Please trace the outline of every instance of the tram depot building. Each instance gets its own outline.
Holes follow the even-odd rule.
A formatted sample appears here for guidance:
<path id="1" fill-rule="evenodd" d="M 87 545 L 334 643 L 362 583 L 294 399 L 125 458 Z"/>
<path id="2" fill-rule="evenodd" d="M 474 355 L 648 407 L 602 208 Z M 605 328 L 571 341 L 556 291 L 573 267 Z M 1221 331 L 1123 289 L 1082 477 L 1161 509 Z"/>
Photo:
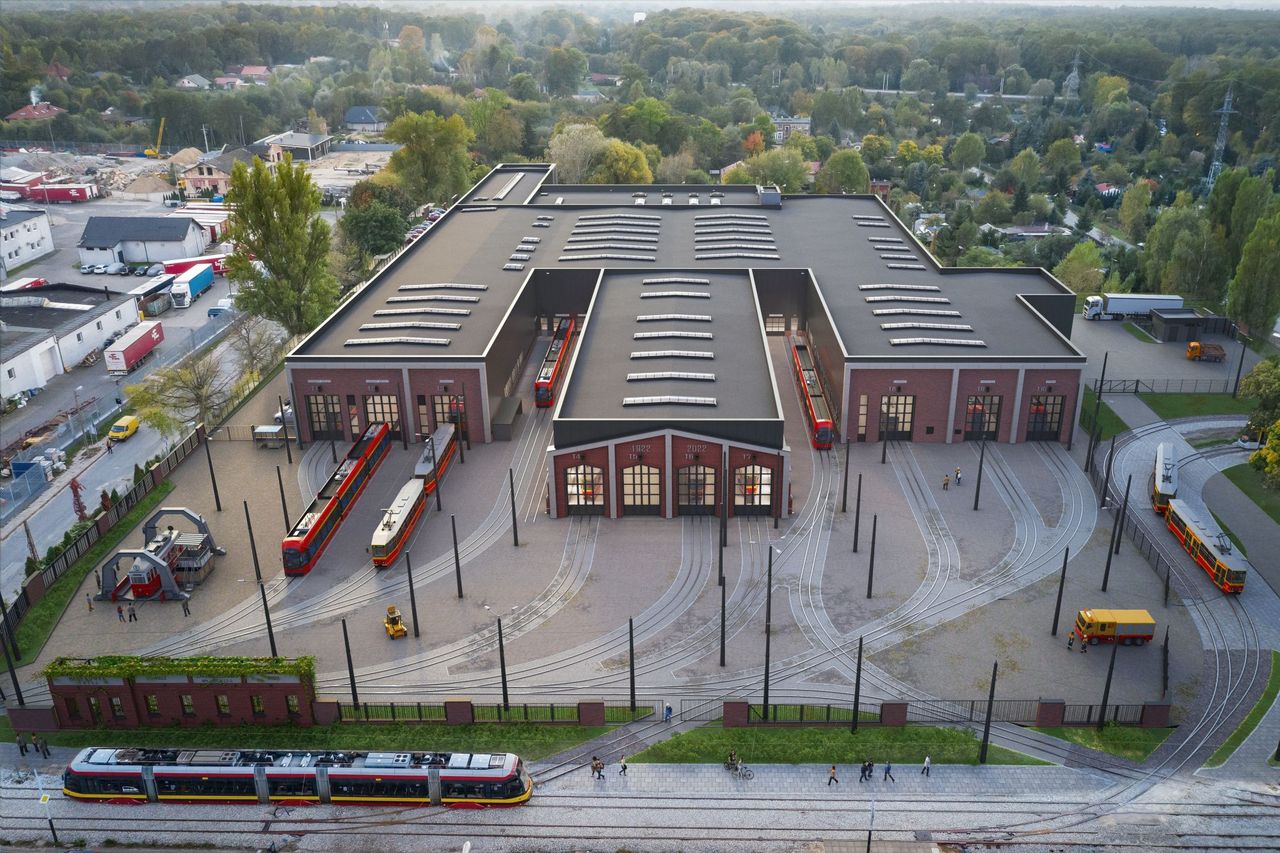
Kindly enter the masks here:
<path id="1" fill-rule="evenodd" d="M 499 165 L 295 349 L 286 360 L 301 440 L 353 441 L 371 422 L 389 422 L 394 438 L 420 442 L 442 422 L 459 417 L 470 441 L 505 439 L 532 392 L 527 360 L 541 363 L 557 319 L 571 316 L 577 326 L 555 392 L 547 476 L 550 515 L 718 515 L 725 501 L 730 515 L 787 515 L 792 452 L 784 436 L 783 400 L 798 395 L 794 365 L 770 359 L 769 335 L 798 335 L 808 343 L 840 441 L 1068 441 L 1080 402 L 1085 356 L 1070 343 L 1075 295 L 1042 269 L 941 269 L 875 196 L 789 196 L 769 186 L 557 185 L 554 164 Z M 530 408 L 523 417 L 546 417 L 544 410 Z"/>

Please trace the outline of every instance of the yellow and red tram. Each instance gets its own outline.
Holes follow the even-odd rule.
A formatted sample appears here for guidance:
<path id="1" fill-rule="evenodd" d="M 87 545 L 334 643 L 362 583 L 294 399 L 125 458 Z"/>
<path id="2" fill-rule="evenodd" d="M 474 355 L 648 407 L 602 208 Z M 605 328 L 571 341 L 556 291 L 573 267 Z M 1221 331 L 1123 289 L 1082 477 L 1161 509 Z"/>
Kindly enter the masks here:
<path id="1" fill-rule="evenodd" d="M 1169 500 L 1165 518 L 1168 527 L 1193 559 L 1210 577 L 1215 586 L 1227 593 L 1241 593 L 1247 578 L 1246 559 L 1235 550 L 1230 540 L 1207 515 L 1205 510 L 1193 510 L 1185 501 L 1175 498 Z"/>

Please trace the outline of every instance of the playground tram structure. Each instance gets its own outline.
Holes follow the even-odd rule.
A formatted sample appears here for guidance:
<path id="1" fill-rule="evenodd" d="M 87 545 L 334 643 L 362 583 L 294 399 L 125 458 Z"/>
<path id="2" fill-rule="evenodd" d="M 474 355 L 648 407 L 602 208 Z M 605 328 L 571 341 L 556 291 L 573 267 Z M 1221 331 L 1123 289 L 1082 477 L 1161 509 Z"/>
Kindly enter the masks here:
<path id="1" fill-rule="evenodd" d="M 1229 537 L 1210 520 L 1206 519 L 1207 510 L 1195 510 L 1186 501 L 1175 498 L 1169 500 L 1165 517 L 1167 526 L 1198 566 L 1208 574 L 1214 585 L 1224 592 L 1237 594 L 1242 592 L 1247 576 L 1247 561 L 1234 547 Z"/>
<path id="2" fill-rule="evenodd" d="M 1170 500 L 1177 497 L 1178 481 L 1177 459 L 1172 444 L 1167 442 L 1158 444 L 1155 456 L 1155 461 L 1151 481 L 1151 500 L 1154 511 L 1161 516 L 1167 515 Z"/>
<path id="3" fill-rule="evenodd" d="M 72 799 L 120 804 L 165 803 L 183 804 L 366 805 L 448 806 L 466 808 L 516 806 L 530 799 L 534 783 L 520 757 L 510 753 L 475 754 L 456 752 L 367 752 L 89 747 L 80 751 L 63 772 L 63 793 Z"/>
<path id="4" fill-rule="evenodd" d="M 535 406 L 539 408 L 548 408 L 554 405 L 557 385 L 562 375 L 567 369 L 572 343 L 576 330 L 575 320 L 570 317 L 563 317 L 558 320 L 550 345 L 539 369 L 534 385 Z"/>
<path id="5" fill-rule="evenodd" d="M 225 555 L 227 551 L 216 544 L 206 520 L 190 509 L 181 507 L 160 507 L 143 524 L 144 547 L 139 550 L 126 549 L 115 552 L 99 568 L 100 587 L 93 597 L 100 602 L 184 600 L 190 598 L 188 590 L 202 582 L 214 568 L 214 557 Z M 159 529 L 159 518 L 174 515 L 181 516 L 194 526 L 195 532 L 178 531 L 170 524 L 163 530 Z M 119 568 L 121 560 L 131 560 L 122 574 Z"/>
<path id="6" fill-rule="evenodd" d="M 282 541 L 282 558 L 285 575 L 305 576 L 314 566 L 337 529 L 348 514 L 379 465 L 389 452 L 390 430 L 387 423 L 374 423 L 369 426 L 340 462 L 337 468 Z"/>
<path id="7" fill-rule="evenodd" d="M 832 445 L 835 433 L 830 407 L 808 345 L 799 335 L 793 335 L 790 340 L 793 363 L 800 386 L 803 399 L 804 410 L 811 429 L 810 436 L 814 449 L 829 449 Z"/>

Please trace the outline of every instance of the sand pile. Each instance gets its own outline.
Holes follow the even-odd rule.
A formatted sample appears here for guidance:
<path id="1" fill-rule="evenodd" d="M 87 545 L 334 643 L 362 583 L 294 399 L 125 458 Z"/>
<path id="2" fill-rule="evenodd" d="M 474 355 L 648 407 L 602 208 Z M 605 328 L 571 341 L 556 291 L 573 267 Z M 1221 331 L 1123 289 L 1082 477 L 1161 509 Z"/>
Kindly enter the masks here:
<path id="1" fill-rule="evenodd" d="M 189 147 L 181 150 L 174 154 L 169 158 L 169 162 L 178 166 L 189 166 L 195 164 L 203 153 L 197 148 L 193 147 Z"/>
<path id="2" fill-rule="evenodd" d="M 164 193 L 174 192 L 174 188 L 166 181 L 156 176 L 142 176 L 125 187 L 124 192 L 141 194 Z"/>

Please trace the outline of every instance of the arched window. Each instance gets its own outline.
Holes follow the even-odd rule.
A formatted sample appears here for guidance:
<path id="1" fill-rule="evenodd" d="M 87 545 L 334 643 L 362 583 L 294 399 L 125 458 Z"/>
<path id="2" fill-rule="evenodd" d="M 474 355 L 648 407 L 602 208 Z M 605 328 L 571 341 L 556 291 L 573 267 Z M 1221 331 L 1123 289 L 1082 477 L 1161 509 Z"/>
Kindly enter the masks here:
<path id="1" fill-rule="evenodd" d="M 734 501 L 735 513 L 741 515 L 769 515 L 772 508 L 772 469 L 764 466 L 756 465 L 746 465 L 734 470 Z"/>
<path id="2" fill-rule="evenodd" d="M 641 464 L 622 469 L 622 500 L 624 514 L 641 515 L 645 514 L 656 515 L 661 513 L 662 499 L 661 475 L 658 468 Z"/>
<path id="3" fill-rule="evenodd" d="M 677 513 L 681 515 L 712 515 L 716 513 L 717 497 L 716 468 L 697 464 L 677 469 Z"/>
<path id="4" fill-rule="evenodd" d="M 605 514 L 605 502 L 603 468 L 583 464 L 568 468 L 565 472 L 565 479 L 567 498 L 567 513 L 573 515 Z"/>

